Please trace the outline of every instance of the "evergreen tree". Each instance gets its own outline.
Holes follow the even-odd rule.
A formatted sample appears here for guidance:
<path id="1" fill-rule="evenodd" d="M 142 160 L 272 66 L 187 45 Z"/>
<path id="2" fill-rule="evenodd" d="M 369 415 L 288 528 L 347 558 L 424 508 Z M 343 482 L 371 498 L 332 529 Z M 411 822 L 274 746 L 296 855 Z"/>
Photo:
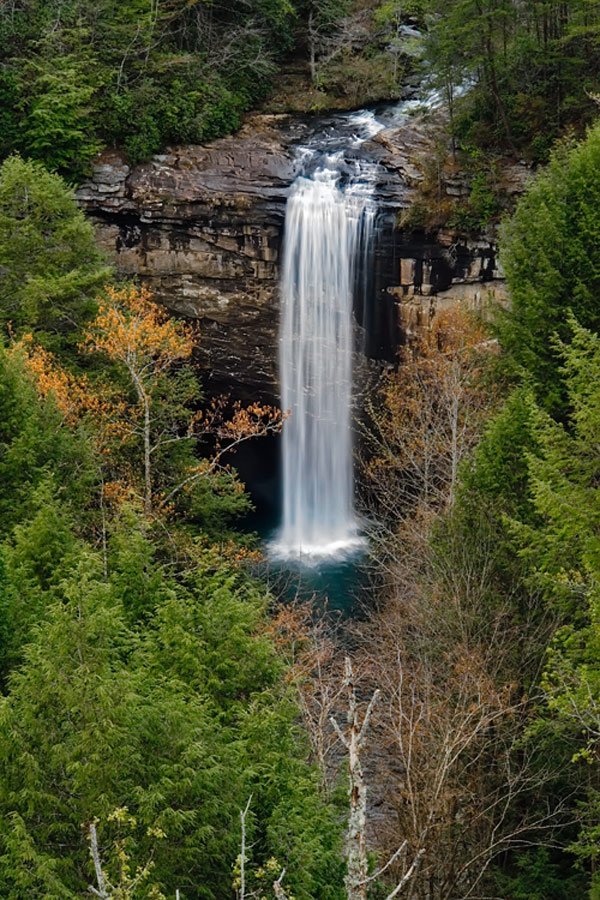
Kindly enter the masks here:
<path id="1" fill-rule="evenodd" d="M 24 118 L 21 126 L 22 142 L 27 151 L 27 155 L 40 160 L 50 169 L 65 173 L 70 178 L 80 179 L 88 170 L 89 164 L 103 146 L 94 133 L 94 118 L 91 103 L 95 90 L 93 83 L 94 67 L 84 55 L 76 56 L 47 55 L 25 67 L 22 74 Z"/>
<path id="2" fill-rule="evenodd" d="M 0 548 L 0 676 L 4 677 L 20 658 L 23 647 L 28 642 L 33 627 L 45 619 L 47 608 L 55 598 L 58 585 L 68 573 L 76 553 L 76 542 L 69 516 L 55 497 L 52 482 L 49 478 L 32 491 L 30 505 L 33 511 L 30 519 L 16 526 L 10 538 Z"/>
<path id="3" fill-rule="evenodd" d="M 33 519 L 39 507 L 40 498 L 35 493 L 45 483 L 52 484 L 53 488 L 71 508 L 72 512 L 81 515 L 88 502 L 96 477 L 93 454 L 82 430 L 74 432 L 65 426 L 63 416 L 51 400 L 40 398 L 27 371 L 22 354 L 16 349 L 7 350 L 0 347 L 0 481 L 2 488 L 0 495 L 0 540 L 9 534 L 21 521 Z"/>
<path id="4" fill-rule="evenodd" d="M 537 395 L 551 412 L 564 410 L 564 397 L 561 385 L 560 357 L 555 338 L 567 339 L 569 332 L 568 318 L 570 309 L 581 324 L 595 331 L 600 330 L 600 220 L 597 213 L 600 202 L 600 185 L 597 174 L 600 163 L 600 126 L 595 126 L 580 145 L 558 149 L 548 169 L 538 176 L 518 206 L 512 219 L 506 223 L 502 236 L 502 261 L 505 268 L 511 295 L 511 309 L 500 319 L 498 331 L 503 346 L 514 368 L 530 377 Z"/>
<path id="5" fill-rule="evenodd" d="M 224 566 L 215 553 L 203 554 L 195 568 L 186 575 L 181 590 L 157 611 L 155 634 L 150 641 L 148 658 L 159 672 L 169 671 L 199 693 L 219 720 L 228 741 L 234 741 L 238 755 L 235 771 L 239 780 L 237 792 L 252 797 L 254 824 L 255 859 L 274 857 L 289 870 L 286 879 L 294 896 L 338 898 L 343 881 L 338 827 L 330 809 L 319 798 L 317 773 L 303 761 L 305 750 L 300 730 L 296 726 L 298 712 L 293 696 L 285 684 L 285 669 L 263 627 L 266 598 L 252 581 Z"/>
<path id="6" fill-rule="evenodd" d="M 457 134 L 465 145 L 526 154 L 536 162 L 546 161 L 552 145 L 569 125 L 578 128 L 594 120 L 594 109 L 589 96 L 599 89 L 600 57 L 597 38 L 600 27 L 600 4 L 595 0 L 574 0 L 568 4 L 557 0 L 524 3 L 517 0 L 452 0 L 448 3 L 429 0 L 428 64 L 435 79 L 442 80 L 452 74 L 457 65 L 470 75 L 471 88 L 460 102 L 456 120 Z"/>
<path id="7" fill-rule="evenodd" d="M 93 228 L 78 209 L 71 192 L 59 177 L 48 172 L 40 164 L 12 156 L 0 166 L 0 267 L 2 274 L 0 281 L 0 323 L 19 332 L 29 328 L 44 335 L 47 342 L 59 347 L 74 341 L 80 329 L 95 308 L 94 297 L 110 273 L 95 242 Z"/>
<path id="8" fill-rule="evenodd" d="M 227 3 L 201 3 L 179 0 L 156 4 L 153 0 L 100 0 L 91 6 L 88 0 L 36 0 L 0 6 L 0 96 L 3 100 L 0 148 L 40 159 L 66 176 L 82 178 L 97 147 L 116 144 L 124 148 L 133 162 L 149 157 L 167 143 L 206 141 L 238 128 L 245 110 L 268 92 L 279 56 L 291 46 L 294 9 L 289 0 L 233 0 Z"/>
<path id="9" fill-rule="evenodd" d="M 287 880 L 298 898 L 339 898 L 342 880 L 337 826 L 330 810 L 319 798 L 316 775 L 304 761 L 305 750 L 294 725 L 298 712 L 285 685 L 283 668 L 263 627 L 264 599 L 255 587 L 213 557 L 199 557 L 196 570 L 180 586 L 161 570 L 163 585 L 156 579 L 155 613 L 141 630 L 129 627 L 121 595 L 131 598 L 128 586 L 147 573 L 153 550 L 141 551 L 141 538 L 129 553 L 121 545 L 116 568 L 105 581 L 99 559 L 82 550 L 76 569 L 59 584 L 43 621 L 34 630 L 21 667 L 10 675 L 8 694 L 0 706 L 0 892 L 5 897 L 79 897 L 92 877 L 84 827 L 96 818 L 103 823 L 100 834 L 104 847 L 118 838 L 118 810 L 127 809 L 139 827 L 126 843 L 132 868 L 152 860 L 152 880 L 170 895 L 178 888 L 184 898 L 219 897 L 229 892 L 233 865 L 239 850 L 239 812 L 251 795 L 254 818 L 251 841 L 257 866 L 273 856 L 289 869 Z"/>
<path id="10" fill-rule="evenodd" d="M 600 773 L 597 754 L 597 744 L 600 727 L 600 490 L 598 483 L 598 448 L 600 441 L 600 338 L 572 320 L 573 340 L 559 349 L 563 361 L 570 413 L 568 424 L 556 423 L 540 409 L 534 418 L 539 450 L 528 457 L 533 503 L 538 517 L 535 525 L 520 522 L 513 525 L 532 582 L 542 593 L 562 624 L 551 646 L 543 685 L 547 706 L 539 733 L 549 732 L 558 748 L 567 740 L 570 744 L 573 761 L 580 769 L 579 781 L 588 787 L 587 803 L 581 809 L 584 827 L 574 849 L 582 859 L 594 862 L 600 851 L 600 837 L 597 826 L 597 812 L 600 799 Z"/>
<path id="11" fill-rule="evenodd" d="M 0 747 L 0 805 L 2 809 L 0 839 L 0 881 L 2 896 L 77 896 L 84 892 L 88 878 L 88 853 L 81 827 L 96 816 L 105 817 L 129 803 L 147 825 L 154 814 L 168 820 L 173 839 L 194 814 L 189 800 L 198 800 L 211 783 L 225 791 L 225 773 L 211 756 L 209 730 L 198 699 L 187 696 L 181 686 L 160 678 L 150 683 L 136 667 L 126 664 L 133 647 L 133 636 L 126 630 L 121 605 L 108 584 L 102 583 L 95 559 L 83 555 L 76 576 L 63 583 L 60 596 L 26 652 L 24 666 L 11 677 L 10 690 L 0 712 L 3 736 Z"/>

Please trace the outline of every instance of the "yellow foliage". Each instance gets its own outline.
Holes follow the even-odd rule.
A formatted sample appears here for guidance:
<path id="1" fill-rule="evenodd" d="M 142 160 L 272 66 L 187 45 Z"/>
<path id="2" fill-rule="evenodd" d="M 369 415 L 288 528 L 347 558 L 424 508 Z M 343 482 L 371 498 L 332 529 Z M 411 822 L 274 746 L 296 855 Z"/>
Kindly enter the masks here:
<path id="1" fill-rule="evenodd" d="M 13 344 L 10 352 L 22 354 L 26 369 L 29 373 L 40 396 L 44 399 L 50 397 L 63 416 L 66 423 L 71 426 L 75 426 L 87 417 L 93 420 L 96 444 L 100 452 L 106 453 L 111 439 L 124 437 L 123 416 L 124 404 L 121 400 L 95 390 L 85 376 L 73 374 L 59 364 L 53 354 L 38 345 L 34 344 L 31 336 L 27 335 L 19 342 Z"/>
<path id="2" fill-rule="evenodd" d="M 130 371 L 135 371 L 143 380 L 169 368 L 177 361 L 191 358 L 196 341 L 195 330 L 169 316 L 167 310 L 155 303 L 148 289 L 131 285 L 120 289 L 110 287 L 106 288 L 106 296 L 99 301 L 98 315 L 86 333 L 82 347 L 89 352 L 105 353 L 112 361 L 123 363 Z"/>
<path id="3" fill-rule="evenodd" d="M 130 461 L 119 456 L 117 442 L 138 441 L 144 453 L 139 469 L 143 470 L 146 509 L 159 508 L 164 517 L 175 512 L 173 501 L 177 494 L 191 490 L 198 479 L 231 470 L 225 456 L 245 440 L 278 431 L 284 418 L 277 408 L 255 402 L 245 407 L 224 397 L 213 399 L 205 409 L 189 414 L 187 421 L 172 422 L 166 431 L 157 418 L 155 406 L 158 387 L 174 366 L 191 358 L 198 337 L 194 328 L 172 318 L 164 308 L 154 302 L 147 288 L 130 285 L 121 288 L 107 287 L 99 303 L 97 315 L 85 334 L 80 349 L 87 353 L 100 353 L 125 368 L 136 400 L 116 386 L 92 385 L 85 376 L 75 375 L 60 365 L 50 352 L 34 344 L 30 335 L 14 346 L 16 352 L 23 353 L 27 368 L 41 397 L 51 397 L 69 426 L 90 421 L 92 435 L 98 450 L 113 466 L 109 481 L 104 488 L 103 497 L 107 504 L 117 506 L 131 498 L 134 485 L 142 483 L 138 473 L 130 470 Z M 152 465 L 155 452 L 163 446 L 185 440 L 196 441 L 209 436 L 213 447 L 212 457 L 195 462 L 172 489 L 159 494 L 155 490 Z M 229 489 L 242 492 L 244 486 L 235 481 Z"/>

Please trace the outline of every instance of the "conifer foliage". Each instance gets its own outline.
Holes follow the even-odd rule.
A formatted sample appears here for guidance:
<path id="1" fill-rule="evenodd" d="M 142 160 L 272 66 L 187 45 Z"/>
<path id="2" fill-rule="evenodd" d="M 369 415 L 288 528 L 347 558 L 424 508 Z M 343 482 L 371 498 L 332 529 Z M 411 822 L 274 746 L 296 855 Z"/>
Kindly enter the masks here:
<path id="1" fill-rule="evenodd" d="M 6 899 L 83 897 L 98 889 L 98 870 L 110 898 L 218 898 L 232 895 L 240 843 L 240 811 L 253 799 L 247 824 L 249 870 L 285 873 L 290 894 L 302 899 L 342 897 L 343 876 L 339 822 L 333 805 L 323 797 L 298 723 L 299 707 L 286 667 L 268 630 L 269 593 L 244 570 L 247 549 L 231 523 L 250 503 L 226 453 L 242 442 L 280 428 L 281 415 L 256 403 L 244 408 L 220 399 L 202 408 L 200 387 L 190 359 L 198 336 L 186 325 L 168 317 L 139 286 L 104 284 L 109 273 L 94 245 L 92 233 L 60 178 L 13 156 L 0 169 L 0 252 L 6 281 L 0 290 L 6 334 L 0 353 L 0 893 Z"/>
<path id="2" fill-rule="evenodd" d="M 36 163 L 12 156 L 5 160 L 0 170 L 0 324 L 17 332 L 35 328 L 39 338 L 57 347 L 68 343 L 94 311 L 94 296 L 109 276 L 110 270 L 96 245 L 92 226 L 77 208 L 71 192 L 62 180 Z"/>

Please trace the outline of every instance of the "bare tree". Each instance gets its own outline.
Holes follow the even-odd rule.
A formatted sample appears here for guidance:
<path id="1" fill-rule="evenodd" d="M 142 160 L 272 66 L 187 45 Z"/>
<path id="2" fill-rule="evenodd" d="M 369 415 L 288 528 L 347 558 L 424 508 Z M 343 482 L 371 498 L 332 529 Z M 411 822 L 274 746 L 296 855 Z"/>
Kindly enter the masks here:
<path id="1" fill-rule="evenodd" d="M 367 43 L 370 37 L 369 18 L 363 10 L 353 14 L 340 15 L 340 10 L 347 12 L 347 5 L 337 0 L 319 0 L 319 2 L 313 2 L 308 12 L 306 35 L 309 53 L 309 63 L 312 82 L 316 85 L 319 80 L 319 69 L 326 66 L 343 53 L 356 51 Z"/>
<path id="2" fill-rule="evenodd" d="M 483 423 L 494 407 L 495 399 L 489 388 L 482 390 L 479 378 L 490 355 L 483 325 L 460 311 L 437 313 L 427 327 L 414 336 L 412 343 L 401 352 L 399 370 L 383 378 L 378 395 L 378 402 L 369 404 L 370 420 L 363 428 L 365 440 L 363 467 L 378 517 L 394 523 L 411 512 L 420 501 L 438 511 L 453 503 L 459 464 L 471 450 L 479 437 Z"/>
<path id="3" fill-rule="evenodd" d="M 92 822 L 88 827 L 90 846 L 90 852 L 93 862 L 96 877 L 97 887 L 90 886 L 90 891 L 102 900 L 110 900 L 110 894 L 108 893 L 107 882 L 103 869 L 98 846 L 96 823 Z"/>
<path id="4" fill-rule="evenodd" d="M 366 900 L 369 884 L 377 880 L 395 863 L 405 855 L 407 844 L 405 840 L 385 865 L 369 877 L 368 871 L 367 828 L 367 787 L 361 758 L 364 751 L 371 718 L 380 694 L 378 689 L 373 693 L 361 721 L 353 667 L 350 658 L 345 658 L 344 684 L 347 694 L 347 728 L 343 731 L 335 718 L 331 717 L 331 723 L 338 737 L 347 751 L 349 768 L 349 799 L 350 805 L 346 846 L 346 861 L 347 867 L 346 884 L 348 900 Z M 385 900 L 393 900 L 410 881 L 417 869 L 423 850 L 418 850 L 410 864 Z"/>
<path id="5" fill-rule="evenodd" d="M 247 833 L 246 822 L 251 803 L 252 796 L 250 796 L 244 809 L 240 811 L 241 835 L 241 842 L 239 863 L 240 871 L 240 883 L 238 895 L 239 900 L 245 900 L 246 896 L 246 865 L 247 859 L 246 855 Z"/>
<path id="6" fill-rule="evenodd" d="M 451 508 L 454 501 L 460 466 L 473 449 L 490 414 L 497 404 L 495 393 L 482 386 L 482 376 L 490 357 L 490 346 L 481 323 L 461 311 L 437 313 L 402 352 L 398 371 L 384 376 L 375 402 L 367 402 L 368 420 L 361 425 L 364 437 L 361 450 L 364 481 L 363 501 L 369 526 L 370 566 L 378 602 L 395 594 L 396 585 L 410 585 L 422 568 L 426 567 L 430 532 L 433 523 Z"/>
<path id="7" fill-rule="evenodd" d="M 295 684 L 304 724 L 310 743 L 313 759 L 321 774 L 323 791 L 331 795 L 337 780 L 339 759 L 335 756 L 338 739 L 331 727 L 331 718 L 339 711 L 345 691 L 342 659 L 339 651 L 341 624 L 330 612 L 324 611 L 313 602 L 301 602 L 296 599 L 295 603 L 286 604 L 280 607 L 271 624 L 271 634 L 290 667 L 290 675 Z"/>
<path id="8" fill-rule="evenodd" d="M 379 808 L 378 849 L 393 856 L 400 841 L 406 842 L 408 859 L 424 850 L 418 867 L 405 889 L 408 900 L 462 900 L 484 896 L 489 868 L 500 855 L 530 845 L 553 844 L 559 829 L 572 817 L 567 797 L 552 797 L 561 762 L 550 765 L 524 740 L 536 698 L 521 687 L 536 682 L 555 622 L 536 596 L 524 592 L 515 598 L 497 588 L 497 536 L 484 513 L 466 529 L 451 524 L 460 465 L 473 449 L 497 398 L 480 386 L 490 347 L 482 328 L 457 312 L 435 317 L 404 352 L 398 372 L 386 378 L 367 438 L 364 468 L 369 488 L 369 516 L 371 523 L 371 561 L 377 605 L 366 622 L 357 623 L 353 630 L 354 659 L 371 691 L 379 690 L 379 700 L 372 714 L 372 734 L 362 758 L 366 771 L 377 769 L 373 801 Z M 398 877 L 394 863 L 388 871 Z"/>
<path id="9" fill-rule="evenodd" d="M 377 767 L 378 802 L 381 820 L 377 841 L 383 854 L 391 852 L 400 838 L 408 843 L 408 855 L 424 850 L 419 867 L 406 891 L 410 900 L 450 900 L 479 897 L 490 866 L 501 854 L 531 845 L 554 844 L 558 830 L 572 818 L 567 797 L 553 797 L 553 785 L 561 773 L 562 761 L 551 762 L 523 739 L 537 698 L 519 688 L 525 671 L 533 682 L 543 659 L 543 647 L 554 627 L 550 617 L 542 615 L 526 636 L 514 617 L 514 604 L 509 597 L 493 605 L 485 574 L 487 554 L 494 553 L 491 545 L 480 549 L 480 566 L 468 559 L 472 548 L 464 547 L 464 566 L 460 563 L 459 548 L 453 560 L 457 568 L 446 570 L 432 558 L 421 560 L 416 574 L 403 569 L 406 582 L 397 584 L 395 595 L 367 622 L 356 627 L 354 639 L 363 642 L 356 656 L 366 681 L 379 691 L 365 765 Z"/>
<path id="10" fill-rule="evenodd" d="M 252 879 L 253 873 L 246 868 L 249 861 L 248 848 L 247 820 L 253 796 L 250 796 L 244 809 L 240 811 L 241 836 L 240 841 L 240 853 L 236 864 L 237 874 L 234 883 L 238 900 L 256 900 L 264 894 L 265 885 L 261 884 L 258 890 L 248 888 L 248 878 Z M 286 872 L 285 866 L 279 872 L 275 879 L 273 871 L 270 876 L 274 878 L 272 887 L 276 900 L 289 900 L 283 884 Z M 278 866 L 275 860 L 270 860 L 266 867 L 267 872 L 272 863 L 276 873 Z"/>

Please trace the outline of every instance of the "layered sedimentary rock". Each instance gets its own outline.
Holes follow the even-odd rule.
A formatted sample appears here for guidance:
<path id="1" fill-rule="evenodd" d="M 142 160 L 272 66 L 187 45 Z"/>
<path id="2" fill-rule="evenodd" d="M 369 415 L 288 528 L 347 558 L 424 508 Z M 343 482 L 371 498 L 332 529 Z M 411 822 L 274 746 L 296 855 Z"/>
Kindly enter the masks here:
<path id="1" fill-rule="evenodd" d="M 97 161 L 91 179 L 78 190 L 78 200 L 96 224 L 100 241 L 115 260 L 120 274 L 140 277 L 171 311 L 199 321 L 202 338 L 200 356 L 207 391 L 273 400 L 278 397 L 277 374 L 279 304 L 279 267 L 287 193 L 296 173 L 294 147 L 316 123 L 275 116 L 260 116 L 251 119 L 240 133 L 205 146 L 174 148 L 131 170 L 120 153 L 106 151 Z M 364 345 L 373 358 L 393 360 L 398 344 L 432 315 L 440 304 L 463 302 L 479 306 L 491 291 L 501 297 L 503 284 L 493 240 L 459 241 L 454 235 L 441 233 L 434 238 L 399 232 L 396 226 L 399 211 L 410 205 L 420 178 L 419 157 L 427 153 L 432 128 L 417 119 L 382 131 L 361 150 L 381 166 L 378 190 L 379 215 L 370 336 Z"/>
<path id="2" fill-rule="evenodd" d="M 386 267 L 387 293 L 393 297 L 396 340 L 407 341 L 422 328 L 427 328 L 438 311 L 458 306 L 466 307 L 485 314 L 492 304 L 507 302 L 507 290 L 498 252 L 496 229 L 492 227 L 487 233 L 469 237 L 442 227 L 433 232 L 392 230 L 383 241 L 379 253 Z M 396 172 L 409 191 L 407 200 L 395 205 L 395 213 L 417 201 L 422 207 L 423 199 L 420 189 L 426 173 L 435 161 L 441 166 L 444 156 L 440 156 L 439 137 L 443 130 L 445 114 L 439 109 L 433 116 L 414 119 L 397 127 L 392 127 L 375 136 L 374 142 L 382 147 L 385 165 Z M 528 164 L 505 161 L 499 174 L 506 203 L 512 205 L 525 188 L 532 173 Z M 440 203 L 467 201 L 471 188 L 469 176 L 463 171 L 440 172 L 437 187 Z"/>
<path id="3" fill-rule="evenodd" d="M 496 245 L 493 240 L 460 238 L 449 232 L 439 232 L 435 241 L 404 241 L 405 254 L 400 261 L 399 283 L 388 290 L 394 296 L 399 320 L 399 327 L 404 339 L 408 340 L 420 329 L 428 327 L 437 312 L 459 306 L 486 315 L 494 304 L 507 302 L 507 291 Z"/>
<path id="4" fill-rule="evenodd" d="M 276 378 L 278 264 L 287 188 L 294 176 L 292 158 L 276 131 L 263 121 L 262 126 L 206 146 L 176 148 L 131 171 L 119 153 L 105 152 L 95 164 L 92 179 L 77 191 L 78 200 L 94 221 L 101 244 L 115 257 L 119 273 L 138 276 L 151 288 L 157 298 L 175 313 L 199 320 L 201 335 L 201 364 L 208 376 L 208 390 L 229 390 L 241 397 L 250 392 L 272 397 Z"/>

